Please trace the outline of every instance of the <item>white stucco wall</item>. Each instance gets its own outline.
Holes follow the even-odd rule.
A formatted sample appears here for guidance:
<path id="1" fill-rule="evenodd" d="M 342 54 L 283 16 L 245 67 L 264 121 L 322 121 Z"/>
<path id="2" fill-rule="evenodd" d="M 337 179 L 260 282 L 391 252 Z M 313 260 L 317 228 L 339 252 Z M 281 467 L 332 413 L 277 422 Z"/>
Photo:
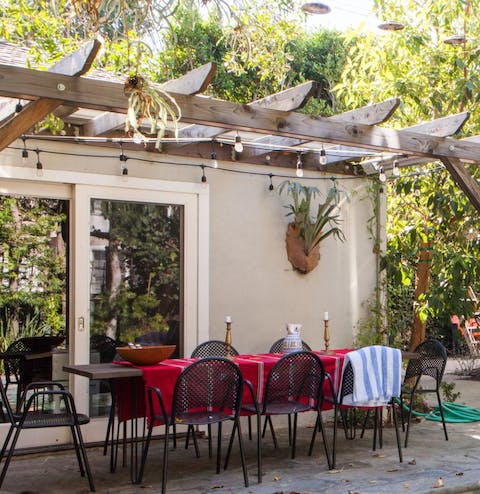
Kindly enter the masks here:
<path id="1" fill-rule="evenodd" d="M 306 276 L 294 271 L 288 261 L 285 248 L 285 233 L 288 220 L 284 206 L 287 202 L 285 194 L 279 196 L 277 186 L 284 178 L 273 177 L 275 191 L 268 191 L 269 177 L 207 168 L 210 209 L 209 268 L 210 287 L 201 287 L 209 292 L 210 338 L 224 339 L 225 330 L 224 318 L 228 313 L 233 319 L 232 334 L 234 346 L 242 353 L 265 352 L 274 340 L 285 335 L 285 322 L 297 322 L 303 324 L 302 337 L 314 348 L 323 348 L 323 313 L 328 310 L 330 319 L 330 348 L 351 346 L 355 328 L 365 309 L 362 304 L 373 295 L 376 277 L 373 244 L 367 229 L 367 221 L 373 215 L 371 201 L 366 198 L 366 182 L 360 178 L 344 180 L 338 176 L 337 187 L 348 192 L 348 201 L 342 193 L 341 225 L 346 237 L 345 244 L 331 237 L 321 243 L 321 258 L 318 267 Z M 106 174 L 115 176 L 118 186 L 122 184 L 119 176 L 120 164 L 118 157 L 120 150 L 85 145 L 27 141 L 28 148 L 38 147 L 41 151 L 40 157 L 46 171 L 57 170 Z M 134 155 L 146 159 L 152 156 L 146 153 L 127 150 L 129 177 L 134 177 L 200 183 L 201 167 L 180 166 L 185 160 L 159 154 L 154 157 L 171 163 L 143 163 L 133 160 Z M 291 170 L 220 163 L 220 167 L 228 169 L 295 176 Z M 20 149 L 22 145 L 20 141 L 14 144 L 18 149 L 0 152 L 0 184 L 3 166 L 21 166 Z M 317 186 L 324 195 L 332 185 L 331 176 L 306 172 L 305 177 L 318 177 L 318 180 L 305 180 L 305 184 Z M 36 156 L 31 151 L 28 164 L 22 168 L 24 177 L 36 180 L 35 166 Z M 64 152 L 68 155 L 50 154 L 46 150 Z M 190 164 L 209 163 L 189 159 Z M 69 156 L 71 152 L 81 156 Z M 106 157 L 90 157 L 101 154 Z"/>

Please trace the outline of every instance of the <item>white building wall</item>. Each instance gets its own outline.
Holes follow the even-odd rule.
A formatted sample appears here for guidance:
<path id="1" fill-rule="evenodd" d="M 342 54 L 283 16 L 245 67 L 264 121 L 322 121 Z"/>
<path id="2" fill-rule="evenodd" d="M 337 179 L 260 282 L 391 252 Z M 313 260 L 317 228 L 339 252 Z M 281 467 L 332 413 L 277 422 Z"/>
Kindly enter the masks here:
<path id="1" fill-rule="evenodd" d="M 305 276 L 294 271 L 287 258 L 285 246 L 285 233 L 289 219 L 285 216 L 288 199 L 285 194 L 278 195 L 278 184 L 285 179 L 273 177 L 275 191 L 268 191 L 269 178 L 254 173 L 288 175 L 295 179 L 293 171 L 271 167 L 238 165 L 220 162 L 220 167 L 228 170 L 206 168 L 210 206 L 209 271 L 210 287 L 201 287 L 209 292 L 210 339 L 223 339 L 225 332 L 224 317 L 229 314 L 233 320 L 232 331 L 233 345 L 242 353 L 266 352 L 273 341 L 285 335 L 285 322 L 295 322 L 303 324 L 302 337 L 315 349 L 323 348 L 323 313 L 328 310 L 330 321 L 330 348 L 351 347 L 359 319 L 366 313 L 364 303 L 373 296 L 376 279 L 373 243 L 366 224 L 373 214 L 371 200 L 366 200 L 366 180 L 361 178 L 344 180 L 338 175 L 337 187 L 348 192 L 348 201 L 342 193 L 341 225 L 347 240 L 343 243 L 331 237 L 322 242 L 320 264 L 310 273 Z M 82 144 L 69 144 L 27 140 L 27 148 L 38 147 L 45 174 L 53 170 L 112 175 L 117 185 L 121 185 L 119 150 Z M 210 164 L 204 161 L 187 160 L 154 153 L 155 163 L 147 163 L 134 160 L 134 156 L 148 160 L 153 154 L 124 150 L 129 158 L 127 165 L 130 177 L 199 183 L 202 172 L 200 166 L 182 166 L 182 164 Z M 21 167 L 21 142 L 16 142 L 16 150 L 8 149 L 0 152 L 0 191 L 2 176 L 2 166 L 16 166 L 25 179 L 37 180 L 35 167 L 36 155 L 31 151 L 28 164 Z M 317 186 L 324 195 L 332 185 L 331 176 L 305 172 L 305 177 L 318 177 L 320 180 L 304 180 L 305 184 Z M 253 174 L 232 173 L 232 170 L 249 171 Z M 61 151 L 67 155 L 48 153 Z"/>

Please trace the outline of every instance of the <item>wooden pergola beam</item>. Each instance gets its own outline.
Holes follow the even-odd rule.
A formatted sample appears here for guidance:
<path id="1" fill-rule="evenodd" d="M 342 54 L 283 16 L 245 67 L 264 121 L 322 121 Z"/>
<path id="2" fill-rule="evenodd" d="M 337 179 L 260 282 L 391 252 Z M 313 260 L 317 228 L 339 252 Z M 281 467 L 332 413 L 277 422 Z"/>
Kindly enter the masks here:
<path id="1" fill-rule="evenodd" d="M 480 154 L 480 144 L 443 137 L 429 136 L 418 132 L 390 129 L 353 123 L 335 122 L 298 113 L 259 108 L 198 96 L 181 95 L 174 92 L 173 96 L 181 108 L 183 121 L 227 128 L 271 134 L 302 139 L 316 140 L 397 153 L 415 154 L 436 159 L 451 158 L 478 161 Z M 71 77 L 0 64 L 0 96 L 28 99 L 41 98 L 63 99 L 67 104 L 83 107 L 124 113 L 127 108 L 127 99 L 123 92 L 123 85 L 111 82 Z"/>
<path id="2" fill-rule="evenodd" d="M 39 121 L 43 119 L 50 113 L 63 104 L 63 99 L 46 97 L 31 102 L 24 106 L 21 112 L 17 114 L 3 125 L 0 129 L 0 151 L 4 149 L 16 139 L 27 131 Z M 78 76 L 87 72 L 90 68 L 101 46 L 100 42 L 96 40 L 92 40 L 84 45 L 73 53 L 65 57 L 50 68 L 50 73 L 55 75 Z"/>
<path id="3" fill-rule="evenodd" d="M 444 164 L 446 168 L 450 173 L 452 177 L 457 184 L 465 193 L 477 211 L 480 211 L 480 188 L 476 180 L 472 176 L 466 168 L 464 164 L 459 161 L 461 160 L 450 158 L 442 158 L 441 160 Z"/>
<path id="4" fill-rule="evenodd" d="M 248 106 L 285 111 L 291 111 L 303 107 L 315 91 L 316 83 L 310 81 L 252 102 L 248 104 Z M 216 126 L 208 126 L 195 124 L 179 130 L 179 137 L 200 138 L 213 138 L 226 132 L 230 129 L 223 129 Z"/>

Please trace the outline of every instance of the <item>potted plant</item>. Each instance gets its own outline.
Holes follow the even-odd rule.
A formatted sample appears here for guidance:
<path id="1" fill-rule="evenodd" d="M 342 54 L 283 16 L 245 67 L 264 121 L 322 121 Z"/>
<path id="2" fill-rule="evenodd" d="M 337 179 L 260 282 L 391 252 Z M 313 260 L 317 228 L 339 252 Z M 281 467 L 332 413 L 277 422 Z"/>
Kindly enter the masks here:
<path id="1" fill-rule="evenodd" d="M 332 235 L 342 241 L 346 240 L 339 226 L 338 214 L 335 214 L 336 207 L 335 200 L 337 190 L 333 187 L 329 192 L 325 201 L 318 204 L 315 214 L 311 214 L 314 207 L 314 200 L 319 191 L 316 187 L 307 186 L 293 181 L 287 180 L 281 184 L 279 190 L 280 195 L 285 189 L 293 201 L 285 207 L 290 211 L 286 214 L 293 217 L 293 221 L 288 224 L 286 236 L 286 245 L 288 258 L 293 267 L 300 272 L 305 274 L 313 270 L 318 263 L 320 258 L 319 245 L 321 241 Z"/>

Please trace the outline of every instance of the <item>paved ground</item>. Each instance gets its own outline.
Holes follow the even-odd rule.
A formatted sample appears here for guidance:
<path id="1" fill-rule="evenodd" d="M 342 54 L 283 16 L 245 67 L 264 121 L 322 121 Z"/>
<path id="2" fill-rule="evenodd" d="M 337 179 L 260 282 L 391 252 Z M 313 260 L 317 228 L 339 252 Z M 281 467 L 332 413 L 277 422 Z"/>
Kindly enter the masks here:
<path id="1" fill-rule="evenodd" d="M 328 470 L 319 437 L 312 457 L 308 457 L 307 452 L 313 417 L 304 417 L 300 428 L 296 460 L 290 459 L 285 419 L 278 422 L 277 429 L 281 447 L 275 451 L 268 437 L 265 442 L 263 483 L 257 484 L 255 444 L 246 439 L 250 487 L 244 488 L 239 461 L 233 461 L 228 470 L 216 476 L 214 461 L 208 459 L 206 439 L 201 441 L 202 458 L 196 459 L 192 448 L 186 450 L 181 446 L 170 453 L 168 493 L 304 494 L 317 493 L 333 494 L 426 493 L 445 494 L 464 492 L 480 492 L 480 422 L 467 424 L 448 424 L 449 442 L 445 441 L 440 423 L 425 420 L 413 426 L 408 449 L 404 449 L 404 462 L 399 464 L 393 430 L 385 428 L 383 449 L 376 453 L 371 450 L 371 431 L 367 431 L 366 438 L 349 441 L 340 436 L 337 457 L 337 470 L 332 472 Z M 7 494 L 43 494 L 88 493 L 88 484 L 78 473 L 74 453 L 69 452 L 14 457 L 1 492 Z M 120 467 L 116 473 L 109 473 L 108 458 L 103 456 L 100 448 L 89 448 L 88 452 L 94 475 L 97 492 L 125 494 L 161 492 L 160 472 L 161 466 L 160 441 L 156 441 L 149 458 L 143 485 L 135 486 L 130 483 L 129 468 Z M 465 380 L 449 372 L 445 379 L 455 382 L 455 391 L 461 391 L 460 402 L 480 408 L 480 381 Z M 449 371 L 453 371 L 455 364 L 453 360 L 449 365 Z M 329 438 L 332 431 L 328 428 Z"/>

